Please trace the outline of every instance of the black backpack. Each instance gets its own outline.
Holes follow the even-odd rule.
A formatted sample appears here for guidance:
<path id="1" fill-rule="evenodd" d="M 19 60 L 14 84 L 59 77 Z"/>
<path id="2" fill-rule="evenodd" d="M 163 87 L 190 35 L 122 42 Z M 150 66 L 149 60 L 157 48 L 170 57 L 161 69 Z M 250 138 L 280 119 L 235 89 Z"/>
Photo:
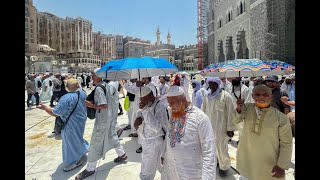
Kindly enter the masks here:
<path id="1" fill-rule="evenodd" d="M 134 94 L 127 92 L 127 96 L 129 96 L 129 101 L 134 101 L 135 97 L 135 94 Z"/>
<path id="2" fill-rule="evenodd" d="M 94 105 L 94 95 L 94 94 L 97 87 L 101 87 L 103 90 L 106 96 L 106 87 L 104 85 L 98 84 L 92 92 L 87 96 L 86 100 L 91 101 L 92 101 Z M 95 119 L 96 109 L 88 107 L 87 108 L 87 117 L 90 119 Z"/>
<path id="3" fill-rule="evenodd" d="M 37 87 L 40 88 L 42 87 L 42 83 L 39 81 L 37 81 Z"/>

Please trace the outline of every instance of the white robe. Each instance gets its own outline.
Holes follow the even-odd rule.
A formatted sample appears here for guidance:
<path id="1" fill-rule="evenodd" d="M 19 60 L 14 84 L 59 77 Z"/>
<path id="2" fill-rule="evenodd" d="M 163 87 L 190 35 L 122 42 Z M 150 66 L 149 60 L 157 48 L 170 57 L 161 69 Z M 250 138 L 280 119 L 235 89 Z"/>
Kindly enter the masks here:
<path id="1" fill-rule="evenodd" d="M 49 80 L 51 79 L 47 78 L 42 82 L 42 87 L 41 91 L 42 90 L 40 94 L 40 101 L 43 102 L 50 101 L 53 93 L 52 92 L 52 85 L 50 88 L 49 84 Z"/>
<path id="2" fill-rule="evenodd" d="M 183 84 L 181 84 L 181 87 L 183 87 L 183 91 L 184 90 L 187 101 L 191 102 L 191 100 L 188 92 L 189 88 L 189 80 L 185 77 L 186 78 L 181 78 L 181 82 L 182 80 Z"/>
<path id="3" fill-rule="evenodd" d="M 115 148 L 122 149 L 117 135 L 115 131 L 116 121 L 119 102 L 118 104 L 118 93 L 117 88 L 111 85 L 104 82 L 99 82 L 106 87 L 106 96 L 102 88 L 98 87 L 96 88 L 94 96 L 94 100 L 97 105 L 107 104 L 108 108 L 99 110 L 96 111 L 96 117 L 93 130 L 89 148 L 88 158 L 88 162 L 94 162 L 102 158 L 104 159 L 106 154 L 110 149 Z M 118 156 L 125 153 L 124 151 L 119 154 L 116 149 Z"/>
<path id="4" fill-rule="evenodd" d="M 128 116 L 130 116 L 129 120 L 129 122 L 131 117 L 131 132 L 133 133 L 137 133 L 137 132 L 133 125 L 135 120 L 137 116 L 137 112 L 139 108 L 140 96 L 139 92 L 140 93 L 139 87 L 136 86 L 136 83 L 132 83 L 129 81 L 128 81 L 124 84 L 124 88 L 130 93 L 133 94 L 135 94 L 135 97 L 133 102 L 130 102 L 130 108 L 129 106 Z"/>
<path id="5" fill-rule="evenodd" d="M 169 89 L 169 87 L 166 83 L 162 84 L 160 82 L 159 87 L 159 99 L 162 100 L 164 100 L 167 104 L 167 96 L 166 95 Z"/>
<path id="6" fill-rule="evenodd" d="M 211 120 L 211 124 L 213 129 L 215 133 L 216 151 L 219 162 L 219 166 L 221 170 L 228 170 L 231 166 L 231 162 L 230 157 L 228 151 L 228 142 L 230 138 L 227 135 L 227 131 L 233 131 L 236 129 L 236 125 L 232 121 L 232 114 L 234 110 L 233 100 L 230 94 L 223 90 L 217 96 L 210 100 L 206 95 L 204 98 L 202 108 L 203 112 L 208 115 L 209 119 Z"/>
<path id="7" fill-rule="evenodd" d="M 141 125 L 139 126 L 138 131 L 139 136 L 141 139 L 142 148 L 143 150 L 141 156 L 142 157 L 140 179 L 143 180 L 149 180 L 154 179 L 155 174 L 157 169 L 160 168 L 160 162 L 161 162 L 160 158 L 163 157 L 164 151 L 164 142 L 163 137 L 164 135 L 163 128 L 165 131 L 168 126 L 168 121 L 169 121 L 165 102 L 160 100 L 156 99 L 153 104 L 149 107 L 147 106 L 141 111 L 144 119 Z"/>
<path id="8" fill-rule="evenodd" d="M 215 139 L 213 130 L 209 119 L 207 115 L 195 106 L 194 105 L 187 115 L 186 124 L 184 134 L 180 142 L 176 142 L 173 148 L 170 146 L 169 131 L 168 129 L 166 137 L 167 140 L 165 156 L 164 160 L 163 171 L 161 175 L 161 180 L 185 180 L 189 179 L 196 180 L 212 180 L 216 179 L 216 162 L 215 143 Z"/>

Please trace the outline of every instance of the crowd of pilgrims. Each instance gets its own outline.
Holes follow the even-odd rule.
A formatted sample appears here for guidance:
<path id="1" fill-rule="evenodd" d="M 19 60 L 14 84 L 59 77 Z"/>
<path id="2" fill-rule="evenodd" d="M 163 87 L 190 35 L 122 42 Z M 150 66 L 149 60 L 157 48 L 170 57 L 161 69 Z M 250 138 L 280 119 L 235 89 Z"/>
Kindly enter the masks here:
<path id="1" fill-rule="evenodd" d="M 27 107 L 30 111 L 33 105 L 53 116 L 61 119 L 66 123 L 64 129 L 52 131 L 57 135 L 61 133 L 64 171 L 68 172 L 82 165 L 87 158 L 87 164 L 86 169 L 77 175 L 75 179 L 84 179 L 94 174 L 97 168 L 97 161 L 105 156 L 110 149 L 115 149 L 118 157 L 113 160 L 117 163 L 124 163 L 130 160 L 120 143 L 119 138 L 124 130 L 131 130 L 129 137 L 138 138 L 139 147 L 136 152 L 141 154 L 142 159 L 141 163 L 140 180 L 153 180 L 158 169 L 163 180 L 193 179 L 216 179 L 216 166 L 220 177 L 225 177 L 231 166 L 231 161 L 228 150 L 228 145 L 233 137 L 236 130 L 240 134 L 237 143 L 236 170 L 240 173 L 240 179 L 258 180 L 285 179 L 285 173 L 291 162 L 293 137 L 295 132 L 295 75 L 254 77 L 235 77 L 231 78 L 203 77 L 184 72 L 176 74 L 118 81 L 111 81 L 101 78 L 96 75 L 98 68 L 90 74 L 62 74 L 56 73 L 36 74 L 26 74 Z M 94 126 L 90 143 L 83 138 L 88 108 L 96 109 Z M 124 110 L 119 102 L 119 98 L 125 98 L 124 105 L 127 112 L 128 124 L 121 128 L 117 122 L 117 117 L 123 114 Z M 49 107 L 42 102 L 50 102 Z M 88 95 L 85 91 L 92 90 Z"/>

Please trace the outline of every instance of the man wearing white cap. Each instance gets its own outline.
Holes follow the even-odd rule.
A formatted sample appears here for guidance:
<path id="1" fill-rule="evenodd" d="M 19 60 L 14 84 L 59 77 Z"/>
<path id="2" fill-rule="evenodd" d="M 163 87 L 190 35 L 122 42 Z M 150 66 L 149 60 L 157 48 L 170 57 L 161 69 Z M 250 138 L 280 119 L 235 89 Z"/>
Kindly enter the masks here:
<path id="1" fill-rule="evenodd" d="M 167 100 L 171 110 L 170 111 L 171 114 L 169 122 L 169 127 L 166 136 L 167 143 L 166 144 L 166 150 L 164 160 L 163 171 L 161 175 L 162 180 L 194 179 L 203 179 L 207 180 L 216 179 L 216 158 L 214 137 L 214 133 L 208 116 L 198 108 L 187 101 L 184 91 L 180 86 L 173 86 L 169 88 L 167 95 Z"/>
<path id="2" fill-rule="evenodd" d="M 236 166 L 241 175 L 243 180 L 269 180 L 284 179 L 285 174 L 285 170 L 289 168 L 291 160 L 292 150 L 292 138 L 291 127 L 287 116 L 271 106 L 272 98 L 272 89 L 264 85 L 256 85 L 253 90 L 253 96 L 255 103 L 244 103 L 244 100 L 240 99 L 237 100 L 237 107 L 233 114 L 233 122 L 236 124 L 242 121 L 244 122 L 243 130 L 241 136 L 241 140 L 238 146 L 237 153 L 237 159 Z"/>
<path id="3" fill-rule="evenodd" d="M 96 109 L 95 121 L 89 148 L 88 157 L 88 163 L 86 169 L 76 176 L 76 180 L 84 179 L 89 176 L 95 173 L 96 168 L 98 159 L 104 158 L 106 153 L 114 147 L 118 157 L 113 160 L 117 163 L 125 162 L 128 158 L 121 144 L 115 131 L 116 122 L 118 106 L 118 103 L 115 96 L 118 96 L 117 92 L 117 88 L 105 83 L 102 78 L 98 77 L 96 73 L 100 68 L 96 68 L 92 77 L 92 78 L 96 87 L 94 91 L 94 104 L 90 101 L 86 100 L 85 102 L 88 107 Z M 105 91 L 101 86 L 105 86 Z"/>
<path id="4" fill-rule="evenodd" d="M 154 179 L 157 170 L 160 166 L 160 158 L 163 157 L 164 149 L 164 136 L 168 126 L 169 116 L 166 106 L 165 101 L 156 99 L 156 93 L 155 86 L 145 86 L 141 88 L 140 108 L 143 118 L 142 124 L 139 127 L 138 132 L 140 140 L 143 150 L 141 155 L 142 159 L 141 165 L 140 180 L 150 180 Z M 136 120 L 135 126 L 136 130 L 138 128 L 138 124 Z"/>
<path id="5" fill-rule="evenodd" d="M 205 94 L 203 102 L 202 107 L 203 112 L 207 114 L 211 122 L 212 127 L 215 133 L 216 151 L 218 159 L 219 165 L 219 175 L 224 178 L 227 174 L 227 170 L 231 167 L 231 162 L 230 157 L 228 151 L 228 141 L 233 137 L 236 127 L 232 120 L 232 113 L 234 110 L 233 100 L 230 94 L 224 90 L 220 89 L 221 82 L 220 78 L 216 77 L 208 77 L 206 80 L 209 87 L 209 91 Z"/>

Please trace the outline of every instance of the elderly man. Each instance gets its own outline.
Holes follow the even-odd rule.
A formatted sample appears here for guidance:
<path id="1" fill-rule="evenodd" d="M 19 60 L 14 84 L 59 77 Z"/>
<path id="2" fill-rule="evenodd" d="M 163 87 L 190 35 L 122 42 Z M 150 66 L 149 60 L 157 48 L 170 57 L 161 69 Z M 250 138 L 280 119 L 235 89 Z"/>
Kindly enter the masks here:
<path id="1" fill-rule="evenodd" d="M 164 141 L 163 137 L 166 130 L 167 130 L 169 118 L 168 112 L 166 108 L 166 103 L 162 100 L 158 100 L 156 97 L 156 93 L 155 86 L 144 86 L 141 90 L 141 98 L 140 107 L 143 118 L 143 122 L 141 118 L 140 121 L 143 124 L 138 127 L 139 123 L 135 122 L 135 128 L 138 129 L 139 138 L 141 139 L 141 143 L 143 150 L 141 155 L 142 159 L 141 165 L 140 180 L 150 180 L 154 179 L 157 170 L 160 166 L 160 157 L 163 157 L 164 145 Z"/>
<path id="2" fill-rule="evenodd" d="M 203 98 L 203 96 L 200 90 L 201 88 L 201 83 L 197 80 L 192 80 L 192 87 L 194 91 L 192 94 L 192 104 L 199 108 L 200 109 L 202 104 Z"/>
<path id="3" fill-rule="evenodd" d="M 237 169 L 243 177 L 243 179 L 256 180 L 269 180 L 281 178 L 284 178 L 286 169 L 288 169 L 290 164 L 292 151 L 292 136 L 290 124 L 287 116 L 271 106 L 272 98 L 272 89 L 264 85 L 256 85 L 253 90 L 253 97 L 256 103 L 244 103 L 244 100 L 240 99 L 237 100 L 237 107 L 233 114 L 233 122 L 237 124 L 243 121 L 244 125 L 240 141 L 237 152 Z"/>
<path id="4" fill-rule="evenodd" d="M 113 85 L 106 84 L 102 79 L 95 74 L 99 69 L 98 67 L 94 72 L 92 78 L 96 87 L 94 91 L 94 104 L 86 99 L 86 106 L 97 109 L 95 117 L 96 117 L 88 154 L 88 163 L 86 169 L 76 176 L 76 180 L 83 179 L 95 173 L 97 161 L 102 158 L 104 159 L 106 154 L 110 149 L 115 148 L 118 157 L 114 159 L 114 162 L 118 163 L 126 161 L 128 157 L 127 156 L 121 144 L 115 131 L 116 121 L 117 115 L 118 103 L 116 100 L 118 95 L 117 90 Z M 105 91 L 101 86 L 105 86 Z"/>
<path id="5" fill-rule="evenodd" d="M 53 109 L 43 104 L 36 107 L 46 111 L 50 115 L 57 117 L 58 116 L 66 123 L 64 128 L 61 133 L 62 145 L 62 154 L 63 162 L 65 166 L 63 170 L 66 172 L 70 171 L 82 165 L 84 161 L 85 156 L 88 151 L 88 143 L 83 137 L 86 122 L 87 118 L 87 114 L 85 102 L 87 95 L 83 92 L 79 90 L 78 80 L 72 78 L 67 80 L 66 85 L 66 89 L 68 93 L 64 95 Z"/>
<path id="6" fill-rule="evenodd" d="M 211 122 L 212 127 L 215 133 L 216 141 L 216 151 L 218 159 L 219 165 L 219 175 L 224 178 L 227 174 L 227 170 L 231 167 L 231 162 L 230 157 L 228 151 L 228 142 L 234 135 L 234 131 L 236 128 L 232 121 L 232 113 L 234 109 L 233 100 L 230 94 L 224 90 L 220 89 L 221 82 L 220 78 L 216 77 L 208 77 L 207 82 L 209 85 L 209 90 L 205 95 L 202 107 L 203 112 L 207 114 Z"/>
<path id="7" fill-rule="evenodd" d="M 216 160 L 214 134 L 210 121 L 207 115 L 198 108 L 187 101 L 184 91 L 180 86 L 171 86 L 167 95 L 167 100 L 170 107 L 171 116 L 170 116 L 168 132 L 166 136 L 167 142 L 163 168 L 161 179 L 164 180 L 193 179 L 212 180 L 216 179 Z"/>
<path id="8" fill-rule="evenodd" d="M 30 80 L 27 80 L 26 84 L 27 96 L 28 94 L 27 102 L 27 106 L 30 110 L 31 109 L 30 102 L 32 96 L 35 96 L 36 100 L 36 105 L 39 105 L 39 93 L 37 88 L 36 87 L 35 76 L 33 73 L 30 77 Z"/>

